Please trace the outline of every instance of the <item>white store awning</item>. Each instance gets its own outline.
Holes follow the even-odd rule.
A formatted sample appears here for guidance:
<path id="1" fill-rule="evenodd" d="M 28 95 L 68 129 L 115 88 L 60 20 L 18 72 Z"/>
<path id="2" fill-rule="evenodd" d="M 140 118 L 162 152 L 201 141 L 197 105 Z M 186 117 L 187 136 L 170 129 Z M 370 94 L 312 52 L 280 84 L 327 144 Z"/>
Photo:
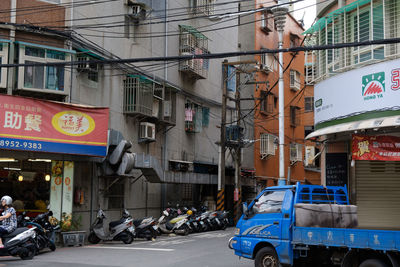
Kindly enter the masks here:
<path id="1" fill-rule="evenodd" d="M 376 129 L 395 126 L 400 126 L 400 117 L 398 114 L 397 116 L 393 116 L 377 118 L 357 121 L 345 123 L 340 124 L 326 127 L 315 131 L 309 134 L 305 139 L 309 139 L 315 137 L 336 133 L 352 131 L 368 129 Z"/>

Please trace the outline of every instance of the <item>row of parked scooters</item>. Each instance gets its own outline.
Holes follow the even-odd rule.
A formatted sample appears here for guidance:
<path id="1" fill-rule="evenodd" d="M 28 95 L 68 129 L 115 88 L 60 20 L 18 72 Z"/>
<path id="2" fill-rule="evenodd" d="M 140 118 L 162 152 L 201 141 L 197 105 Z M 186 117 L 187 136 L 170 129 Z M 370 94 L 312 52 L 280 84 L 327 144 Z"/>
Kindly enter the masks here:
<path id="1" fill-rule="evenodd" d="M 168 208 L 164 210 L 158 220 L 153 217 L 147 217 L 140 219 L 134 220 L 126 209 L 123 212 L 120 220 L 110 222 L 108 226 L 108 231 L 105 230 L 104 225 L 105 213 L 100 209 L 94 222 L 91 227 L 88 239 L 90 243 L 96 244 L 102 241 L 121 241 L 127 244 L 132 243 L 135 238 L 143 238 L 151 240 L 162 234 L 172 234 L 187 235 L 194 232 L 202 232 L 214 230 L 225 230 L 229 223 L 227 211 L 207 211 L 207 208 L 203 206 L 198 212 L 195 208 L 190 209 L 184 208 Z"/>
<path id="2" fill-rule="evenodd" d="M 54 232 L 60 226 L 53 227 L 49 221 L 49 216 L 52 216 L 53 212 L 49 211 L 38 215 L 34 218 L 27 217 L 24 213 L 20 214 L 17 219 L 18 227 L 12 232 L 4 236 L 3 237 L 4 248 L 0 249 L 0 256 L 19 256 L 21 259 L 26 260 L 31 259 L 43 249 L 48 248 L 53 251 L 57 248 L 54 243 Z"/>

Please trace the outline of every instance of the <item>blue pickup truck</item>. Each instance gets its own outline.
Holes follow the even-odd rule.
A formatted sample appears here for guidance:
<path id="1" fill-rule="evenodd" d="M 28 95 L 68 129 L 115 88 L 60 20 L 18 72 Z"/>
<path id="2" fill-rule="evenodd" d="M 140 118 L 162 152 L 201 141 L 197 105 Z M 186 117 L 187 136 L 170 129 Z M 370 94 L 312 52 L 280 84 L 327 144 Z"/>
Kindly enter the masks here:
<path id="1" fill-rule="evenodd" d="M 352 216 L 356 218 L 356 206 L 350 206 L 346 187 L 306 185 L 298 183 L 294 185 L 288 185 L 269 187 L 263 190 L 249 205 L 243 204 L 243 214 L 237 224 L 235 235 L 229 241 L 229 246 L 237 256 L 254 259 L 256 267 L 301 266 L 381 267 L 398 267 L 400 260 L 400 231 L 357 229 L 357 224 Z"/>

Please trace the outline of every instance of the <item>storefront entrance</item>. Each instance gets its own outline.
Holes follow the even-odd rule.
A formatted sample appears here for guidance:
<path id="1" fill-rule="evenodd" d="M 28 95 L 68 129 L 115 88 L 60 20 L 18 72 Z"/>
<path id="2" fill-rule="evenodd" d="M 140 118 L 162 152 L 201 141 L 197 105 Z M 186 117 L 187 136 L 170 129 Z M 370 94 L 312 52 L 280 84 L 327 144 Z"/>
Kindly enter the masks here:
<path id="1" fill-rule="evenodd" d="M 51 177 L 50 173 L 51 169 L 51 160 L 41 159 L 24 159 L 4 158 L 0 158 L 0 195 L 10 195 L 13 199 L 13 205 L 18 212 L 26 211 L 30 213 L 40 213 L 45 211 L 50 202 L 50 187 Z"/>

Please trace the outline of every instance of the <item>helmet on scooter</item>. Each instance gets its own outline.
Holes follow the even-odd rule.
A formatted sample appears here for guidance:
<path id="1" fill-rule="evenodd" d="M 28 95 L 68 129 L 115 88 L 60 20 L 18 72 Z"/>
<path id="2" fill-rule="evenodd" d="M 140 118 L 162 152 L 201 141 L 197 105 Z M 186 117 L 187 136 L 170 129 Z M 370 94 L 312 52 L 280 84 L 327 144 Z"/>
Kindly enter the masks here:
<path id="1" fill-rule="evenodd" d="M 6 195 L 1 198 L 1 202 L 3 202 L 4 199 L 5 203 L 7 206 L 12 204 L 12 198 L 9 196 Z"/>
<path id="2" fill-rule="evenodd" d="M 185 213 L 187 213 L 187 215 L 191 216 L 193 214 L 192 210 L 189 210 Z"/>

